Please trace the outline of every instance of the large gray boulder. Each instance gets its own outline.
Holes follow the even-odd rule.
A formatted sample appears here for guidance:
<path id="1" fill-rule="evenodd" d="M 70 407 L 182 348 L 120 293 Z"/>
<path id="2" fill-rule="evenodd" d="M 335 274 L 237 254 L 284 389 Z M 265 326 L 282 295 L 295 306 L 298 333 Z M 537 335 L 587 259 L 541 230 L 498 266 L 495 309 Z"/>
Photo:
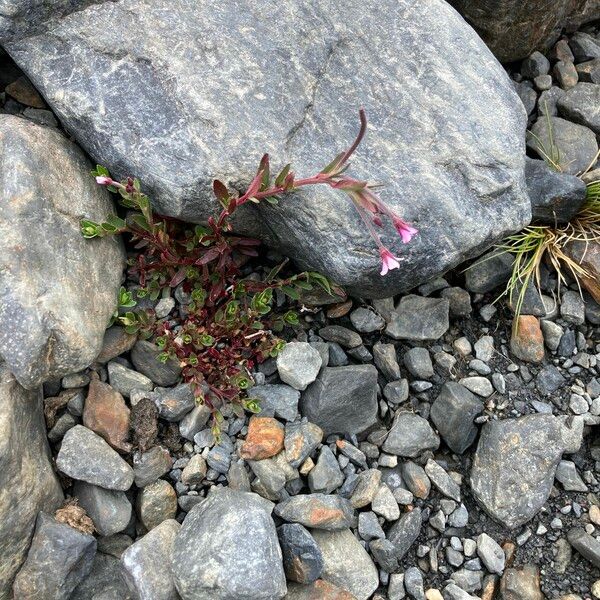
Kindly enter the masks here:
<path id="1" fill-rule="evenodd" d="M 385 297 L 410 288 L 474 256 L 530 221 L 530 209 L 524 183 L 524 152 L 525 112 L 505 72 L 475 33 L 444 0 L 365 0 L 302 2 L 207 0 L 199 4 L 176 0 L 118 0 L 93 4 L 85 0 L 59 0 L 50 9 L 38 0 L 5 0 L 0 25 L 0 41 L 32 80 L 68 130 L 98 163 L 106 164 L 115 175 L 136 174 L 161 213 L 199 221 L 214 213 L 217 206 L 210 188 L 214 177 L 240 187 L 249 181 L 263 152 L 272 154 L 274 170 L 291 161 L 299 176 L 313 175 L 350 144 L 357 131 L 357 108 L 364 106 L 371 122 L 368 134 L 352 164 L 351 174 L 385 184 L 381 197 L 421 231 L 411 243 L 404 246 L 389 224 L 384 231 L 383 240 L 401 259 L 402 267 L 381 278 L 378 251 L 350 202 L 342 193 L 314 186 L 273 206 L 266 204 L 243 211 L 236 227 L 259 235 L 303 267 L 320 271 L 361 296 Z"/>
<path id="2" fill-rule="evenodd" d="M 79 148 L 57 131 L 11 115 L 0 115 L 0 296 L 0 354 L 23 386 L 33 388 L 48 379 L 86 368 L 99 353 L 107 324 L 115 308 L 124 262 L 124 255 L 118 239 L 85 240 L 80 233 L 79 220 L 84 216 L 101 221 L 113 210 L 106 190 L 99 189 L 90 175 L 90 165 Z"/>
<path id="3" fill-rule="evenodd" d="M 586 22 L 600 18 L 600 0 L 448 0 L 465 16 L 466 20 L 472 24 L 499 59 L 505 63 L 525 58 L 535 50 L 546 50 L 557 40 L 564 26 L 575 27 Z"/>
<path id="4" fill-rule="evenodd" d="M 278 537 L 271 515 L 272 503 L 255 494 L 233 490 L 229 488 L 213 488 L 207 499 L 194 507 L 188 514 L 175 539 L 173 548 L 172 571 L 177 590 L 184 600 L 204 600 L 208 598 L 216 600 L 277 600 L 286 596 L 286 583 Z"/>
<path id="5" fill-rule="evenodd" d="M 0 364 L 0 580 L 0 600 L 6 600 L 11 597 L 12 582 L 26 556 L 33 533 L 38 511 L 54 512 L 62 502 L 63 496 L 59 483 L 52 469 L 42 410 L 42 396 L 40 391 L 29 391 L 22 388 L 5 366 Z"/>

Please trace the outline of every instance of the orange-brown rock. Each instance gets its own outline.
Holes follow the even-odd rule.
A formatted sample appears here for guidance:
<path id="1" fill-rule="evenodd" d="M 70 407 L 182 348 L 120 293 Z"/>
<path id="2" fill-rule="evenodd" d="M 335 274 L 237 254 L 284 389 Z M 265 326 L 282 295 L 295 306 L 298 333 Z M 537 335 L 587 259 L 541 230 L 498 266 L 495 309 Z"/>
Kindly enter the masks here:
<path id="1" fill-rule="evenodd" d="M 284 426 L 272 417 L 259 417 L 255 416 L 250 419 L 247 436 L 240 450 L 240 456 L 247 460 L 262 460 L 276 455 L 283 449 L 284 439 Z"/>
<path id="2" fill-rule="evenodd" d="M 576 242 L 572 242 L 565 247 L 565 253 L 583 267 L 591 277 L 581 278 L 581 282 L 583 286 L 592 296 L 597 303 L 600 303 L 600 242 L 596 241 L 592 241 L 587 243 L 580 241 Z"/>
<path id="3" fill-rule="evenodd" d="M 288 583 L 288 594 L 285 598 L 301 600 L 356 600 L 355 596 L 349 592 L 338 587 L 324 580 L 317 580 L 311 584 L 305 585 L 294 583 Z"/>
<path id="4" fill-rule="evenodd" d="M 544 341 L 543 336 L 538 318 L 532 315 L 521 315 L 514 321 L 510 344 L 511 350 L 515 357 L 526 362 L 537 363 L 544 361 Z"/>
<path id="5" fill-rule="evenodd" d="M 351 309 L 353 304 L 352 300 L 348 300 L 348 301 L 336 304 L 331 306 L 327 311 L 327 317 L 331 319 L 340 318 L 346 315 Z"/>
<path id="6" fill-rule="evenodd" d="M 46 104 L 41 96 L 34 87 L 28 78 L 23 75 L 16 80 L 8 85 L 5 90 L 10 96 L 19 102 L 27 106 L 40 109 L 46 108 Z"/>
<path id="7" fill-rule="evenodd" d="M 137 335 L 127 333 L 123 327 L 115 325 L 106 330 L 103 340 L 102 348 L 95 361 L 104 364 L 116 357 L 132 349 L 137 340 Z"/>
<path id="8" fill-rule="evenodd" d="M 95 373 L 90 383 L 88 395 L 86 399 L 83 414 L 83 424 L 105 439 L 114 449 L 126 452 L 130 450 L 131 446 L 127 441 L 130 423 L 130 410 L 126 405 L 122 395 L 107 384 L 100 381 Z"/>

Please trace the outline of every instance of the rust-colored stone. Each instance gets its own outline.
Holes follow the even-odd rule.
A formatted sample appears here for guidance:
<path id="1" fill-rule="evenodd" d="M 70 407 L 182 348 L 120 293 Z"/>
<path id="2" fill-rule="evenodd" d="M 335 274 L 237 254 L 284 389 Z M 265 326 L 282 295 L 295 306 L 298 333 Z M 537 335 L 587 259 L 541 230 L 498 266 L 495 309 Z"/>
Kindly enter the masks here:
<path id="1" fill-rule="evenodd" d="M 127 452 L 131 450 L 131 444 L 127 443 L 130 421 L 130 410 L 126 405 L 122 395 L 107 384 L 100 381 L 97 375 L 93 374 L 83 412 L 83 424 L 105 439 L 116 450 Z"/>
<path id="2" fill-rule="evenodd" d="M 8 85 L 5 89 L 6 93 L 19 102 L 27 106 L 40 109 L 46 108 L 46 105 L 43 99 L 26 76 L 22 76 Z"/>
<path id="3" fill-rule="evenodd" d="M 345 518 L 345 516 L 342 510 L 338 509 L 320 506 L 311 509 L 309 515 L 311 526 L 317 528 L 337 522 Z"/>
<path id="4" fill-rule="evenodd" d="M 340 318 L 348 314 L 352 307 L 352 300 L 348 300 L 348 301 L 336 304 L 332 306 L 328 309 L 326 313 L 327 317 L 331 319 Z"/>
<path id="5" fill-rule="evenodd" d="M 250 460 L 262 460 L 276 455 L 283 449 L 284 439 L 284 426 L 272 417 L 257 417 L 255 416 L 250 419 L 247 436 L 240 450 L 240 455 L 243 459 Z"/>
<path id="6" fill-rule="evenodd" d="M 324 580 L 317 580 L 311 584 L 305 585 L 294 583 L 288 583 L 288 593 L 290 598 L 297 598 L 303 600 L 357 600 L 355 596 L 349 592 L 338 587 Z"/>
<path id="7" fill-rule="evenodd" d="M 543 336 L 538 318 L 532 315 L 519 315 L 514 322 L 510 345 L 512 353 L 518 358 L 526 362 L 538 363 L 544 361 L 544 341 Z"/>
<path id="8" fill-rule="evenodd" d="M 570 242 L 565 248 L 565 253 L 584 268 L 591 277 L 580 277 L 583 286 L 592 296 L 597 303 L 600 303 L 600 242 L 594 241 L 586 243 L 582 241 Z"/>
<path id="9" fill-rule="evenodd" d="M 136 335 L 126 333 L 123 327 L 115 325 L 106 330 L 103 340 L 102 348 L 95 360 L 99 363 L 104 364 L 116 357 L 132 349 L 138 339 Z"/>

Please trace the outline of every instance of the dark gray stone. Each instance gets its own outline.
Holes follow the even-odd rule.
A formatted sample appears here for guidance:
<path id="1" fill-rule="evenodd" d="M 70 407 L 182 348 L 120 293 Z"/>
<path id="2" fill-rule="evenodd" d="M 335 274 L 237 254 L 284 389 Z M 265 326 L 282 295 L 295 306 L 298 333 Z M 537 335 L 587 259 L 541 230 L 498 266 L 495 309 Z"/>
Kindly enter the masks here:
<path id="1" fill-rule="evenodd" d="M 509 528 L 518 527 L 534 517 L 549 497 L 557 467 L 565 450 L 570 450 L 565 427 L 560 419 L 550 415 L 533 414 L 515 419 L 488 422 L 483 427 L 470 474 L 470 484 L 474 497 L 493 518 Z"/>
<path id="2" fill-rule="evenodd" d="M 93 522 L 96 530 L 101 536 L 109 536 L 122 531 L 127 527 L 130 521 L 132 512 L 132 505 L 123 491 L 109 490 L 80 481 L 75 483 L 73 493 L 78 500 L 79 505 L 84 509 Z"/>
<path id="3" fill-rule="evenodd" d="M 369 546 L 377 562 L 381 565 L 383 569 L 389 572 L 393 572 L 397 570 L 400 562 L 408 552 L 416 540 L 420 533 L 422 522 L 422 516 L 420 508 L 414 508 L 413 510 L 403 515 L 397 522 L 392 525 L 387 534 L 387 539 L 383 540 L 375 540 L 371 542 Z"/>
<path id="4" fill-rule="evenodd" d="M 26 556 L 39 511 L 53 512 L 62 504 L 63 494 L 52 467 L 43 413 L 41 390 L 31 391 L 25 390 L 3 363 L 0 367 L 0 471 L 0 566 L 0 599 L 9 598 L 14 577 Z"/>
<path id="5" fill-rule="evenodd" d="M 378 342 L 373 345 L 373 355 L 375 364 L 385 378 L 389 381 L 400 379 L 401 373 L 396 354 L 395 345 Z"/>
<path id="6" fill-rule="evenodd" d="M 289 421 L 294 421 L 298 414 L 298 404 L 300 397 L 300 392 L 288 385 L 276 384 L 264 384 L 266 385 L 255 386 L 251 388 L 250 395 L 260 401 L 260 416 L 274 416 Z"/>
<path id="7" fill-rule="evenodd" d="M 172 569 L 175 584 L 180 595 L 189 600 L 201 600 L 208 597 L 218 600 L 229 600 L 233 598 L 246 598 L 250 600 L 275 600 L 283 598 L 286 593 L 286 583 L 276 529 L 270 514 L 272 504 L 254 494 L 222 488 L 218 490 L 213 488 L 207 499 L 193 508 L 187 515 L 174 543 Z"/>
<path id="8" fill-rule="evenodd" d="M 350 313 L 350 319 L 355 329 L 361 333 L 372 333 L 376 331 L 379 331 L 385 327 L 385 319 L 369 308 L 363 307 L 359 307 Z"/>
<path id="9" fill-rule="evenodd" d="M 320 444 L 323 437 L 323 431 L 320 427 L 313 423 L 303 421 L 286 425 L 285 432 L 284 444 L 286 459 L 292 467 L 299 467 L 304 461 L 317 447 Z"/>
<path id="10" fill-rule="evenodd" d="M 459 383 L 450 381 L 444 384 L 439 395 L 431 407 L 430 417 L 437 428 L 442 438 L 452 451 L 461 454 L 471 446 L 477 436 L 477 428 L 473 420 L 483 412 L 483 403 L 469 390 Z"/>
<path id="11" fill-rule="evenodd" d="M 358 346 L 362 345 L 362 339 L 360 335 L 354 331 L 345 327 L 337 325 L 329 325 L 319 330 L 319 336 L 330 342 L 339 344 L 344 347 L 349 349 L 358 347 Z"/>
<path id="12" fill-rule="evenodd" d="M 415 377 L 419 379 L 430 379 L 434 373 L 433 366 L 429 352 L 426 348 L 419 347 L 415 347 L 408 350 L 404 355 L 404 363 L 409 372 Z"/>
<path id="13" fill-rule="evenodd" d="M 436 488 L 444 495 L 458 502 L 461 502 L 461 497 L 460 486 L 455 482 L 441 465 L 433 459 L 429 459 L 425 466 L 425 472 Z"/>
<path id="14" fill-rule="evenodd" d="M 329 494 L 342 485 L 344 481 L 344 476 L 341 471 L 336 457 L 328 446 L 323 446 L 315 466 L 310 472 L 308 476 L 308 481 L 309 487 L 312 493 L 318 493 Z"/>
<path id="15" fill-rule="evenodd" d="M 600 42 L 591 35 L 580 30 L 572 35 L 569 40 L 569 45 L 573 53 L 576 62 L 582 62 L 594 59 L 600 58 Z"/>
<path id="16" fill-rule="evenodd" d="M 507 282 L 512 272 L 513 258 L 509 253 L 504 253 L 493 250 L 468 267 L 465 273 L 465 286 L 468 291 L 479 293 L 486 293 L 491 291 Z"/>
<path id="17" fill-rule="evenodd" d="M 163 388 L 159 387 L 155 388 L 153 392 L 150 392 L 145 396 L 155 403 L 158 409 L 160 417 L 168 421 L 174 422 L 181 421 L 183 417 L 195 408 L 196 402 L 193 389 L 190 384 L 181 384 L 172 388 Z"/>
<path id="18" fill-rule="evenodd" d="M 585 558 L 595 566 L 600 568 L 600 542 L 590 535 L 582 528 L 575 528 L 568 531 L 567 538 L 572 547 L 576 550 Z"/>
<path id="19" fill-rule="evenodd" d="M 523 104 L 528 115 L 531 115 L 534 111 L 536 107 L 538 97 L 537 93 L 530 82 L 525 81 L 521 82 L 515 82 L 514 85 L 516 91 Z"/>
<path id="20" fill-rule="evenodd" d="M 423 577 L 422 573 L 418 568 L 413 566 L 407 569 L 404 574 L 404 584 L 406 591 L 409 595 L 409 596 L 415 600 L 425 600 L 425 595 Z"/>
<path id="21" fill-rule="evenodd" d="M 550 70 L 550 62 L 540 51 L 534 51 L 528 58 L 524 60 L 521 66 L 521 74 L 525 77 L 532 80 L 541 75 L 549 74 Z"/>
<path id="22" fill-rule="evenodd" d="M 300 583 L 308 584 L 318 579 L 321 575 L 324 564 L 321 550 L 308 530 L 299 524 L 284 524 L 277 529 L 279 542 L 282 552 L 284 569 L 288 579 Z"/>
<path id="23" fill-rule="evenodd" d="M 304 268 L 319 271 L 363 297 L 383 297 L 411 288 L 476 255 L 529 221 L 529 205 L 523 182 L 525 114 L 503 69 L 464 20 L 442 0 L 419 3 L 403 0 L 304 3 L 296 1 L 278 6 L 277 27 L 273 27 L 271 4 L 262 0 L 256 12 L 240 11 L 236 0 L 206 2 L 199 6 L 160 0 L 149 11 L 141 0 L 122 0 L 91 5 L 85 0 L 64 0 L 52 10 L 32 0 L 10 0 L 0 27 L 2 44 L 28 75 L 65 126 L 98 163 L 105 164 L 117 175 L 138 175 L 160 213 L 199 221 L 214 213 L 217 206 L 210 187 L 215 176 L 238 188 L 250 179 L 264 150 L 270 152 L 277 168 L 290 161 L 299 176 L 313 175 L 349 144 L 356 131 L 356 108 L 365 105 L 373 126 L 352 166 L 352 174 L 363 179 L 382 173 L 399 173 L 384 177 L 384 198 L 421 232 L 414 243 L 404 245 L 389 225 L 383 230 L 385 243 L 402 259 L 402 267 L 381 278 L 379 254 L 352 205 L 338 191 L 312 186 L 275 206 L 247 207 L 239 226 L 256 231 L 268 220 L 261 236 Z M 234 46 L 220 33 L 227 28 L 239 32 Z M 229 77 L 213 67 L 215 57 L 219 64 L 229 64 Z M 448 222 L 452 222 L 452 244 L 438 243 L 448 232 Z M 282 95 L 271 82 L 286 81 L 286 93 Z M 27 28 L 17 16 L 27 14 Z M 373 53 L 363 50 L 366 38 Z M 369 75 L 356 81 L 357 71 Z M 289 78 L 289 64 L 297 65 Z"/>
<path id="24" fill-rule="evenodd" d="M 132 593 L 140 600 L 180 600 L 171 573 L 171 565 L 175 539 L 180 529 L 180 524 L 172 518 L 164 521 L 140 538 L 123 553 L 121 560 L 126 582 Z"/>
<path id="25" fill-rule="evenodd" d="M 191 441 L 194 440 L 194 436 L 204 428 L 210 417 L 211 413 L 210 408 L 203 404 L 197 404 L 192 410 L 183 417 L 179 423 L 179 430 L 181 435 L 185 438 Z"/>
<path id="26" fill-rule="evenodd" d="M 170 455 L 169 451 L 161 446 L 156 446 L 144 453 L 136 452 L 133 457 L 134 481 L 137 487 L 141 488 L 154 482 L 170 470 L 173 464 L 173 460 Z"/>
<path id="27" fill-rule="evenodd" d="M 105 328 L 114 310 L 124 264 L 124 254 L 119 240 L 112 238 L 86 240 L 81 235 L 79 221 L 84 217 L 103 222 L 112 210 L 112 204 L 106 192 L 98 187 L 89 175 L 90 165 L 79 148 L 57 131 L 8 115 L 0 115 L 0 190 L 3 200 L 0 218 L 0 295 L 3 299 L 0 305 L 0 355 L 23 386 L 33 389 L 45 381 L 85 369 L 100 351 Z"/>
<path id="28" fill-rule="evenodd" d="M 300 408 L 302 415 L 307 417 L 310 421 L 320 426 L 326 434 L 335 433 L 356 434 L 365 430 L 376 422 L 377 414 L 377 369 L 372 365 L 354 365 L 342 367 L 327 367 L 322 370 L 317 380 L 304 391 L 301 398 Z"/>
<path id="29" fill-rule="evenodd" d="M 600 84 L 600 58 L 592 60 L 576 65 L 576 68 L 581 82 Z"/>
<path id="30" fill-rule="evenodd" d="M 121 572 L 119 560 L 113 556 L 97 552 L 92 563 L 90 572 L 76 588 L 71 596 L 69 600 L 137 600 L 130 594 L 128 590 Z"/>
<path id="31" fill-rule="evenodd" d="M 108 489 L 125 491 L 130 488 L 134 480 L 134 473 L 132 468 L 99 436 L 84 426 L 78 425 L 68 431 L 64 437 L 56 462 L 58 469 L 73 479 L 84 481 Z"/>
<path id="32" fill-rule="evenodd" d="M 547 365 L 539 372 L 536 378 L 536 387 L 539 392 L 544 395 L 548 395 L 552 394 L 566 384 L 566 381 L 558 368 L 553 365 Z"/>
<path id="33" fill-rule="evenodd" d="M 562 172 L 574 175 L 587 169 L 593 161 L 598 151 L 598 144 L 594 132 L 582 125 L 557 117 L 549 117 L 541 116 L 531 128 L 532 135 L 528 136 L 527 143 L 528 147 L 535 152 L 543 159 L 546 155 L 555 162 Z"/>
<path id="34" fill-rule="evenodd" d="M 407 412 L 401 412 L 396 417 L 382 448 L 385 452 L 399 456 L 413 458 L 418 456 L 426 450 L 436 450 L 439 446 L 440 440 L 427 421 L 418 415 Z"/>
<path id="35" fill-rule="evenodd" d="M 91 535 L 85 534 L 65 524 L 57 522 L 50 516 L 40 511 L 37 519 L 35 531 L 26 561 L 16 577 L 13 589 L 15 598 L 51 598 L 55 600 L 68 600 L 72 592 L 91 570 L 93 558 L 96 552 L 96 539 Z"/>
<path id="36" fill-rule="evenodd" d="M 600 85 L 593 83 L 578 83 L 576 86 L 569 90 L 558 100 L 557 105 L 559 113 L 568 119 L 585 126 L 594 131 L 597 135 L 600 134 Z"/>
<path id="37" fill-rule="evenodd" d="M 170 358 L 164 363 L 158 360 L 158 355 L 161 354 L 162 350 L 147 340 L 141 340 L 136 343 L 131 352 L 131 360 L 137 371 L 145 375 L 157 385 L 164 387 L 172 386 L 179 381 L 181 373 L 181 369 L 178 361 L 174 358 Z"/>
<path id="38" fill-rule="evenodd" d="M 511 62 L 525 58 L 535 50 L 547 51 L 558 38 L 564 26 L 569 25 L 576 29 L 578 25 L 598 18 L 598 8 L 594 0 L 449 0 L 475 28 L 501 62 Z"/>
<path id="39" fill-rule="evenodd" d="M 548 167 L 546 161 L 527 158 L 526 167 L 526 180 L 532 204 L 532 216 L 535 221 L 546 224 L 555 225 L 569 222 L 585 202 L 587 189 L 585 184 L 580 178 L 564 173 L 560 173 Z"/>
<path id="40" fill-rule="evenodd" d="M 412 341 L 420 341 L 437 340 L 445 334 L 449 327 L 449 301 L 442 298 L 430 298 L 413 295 L 408 295 L 402 297 L 391 322 L 386 329 L 386 334 L 395 339 L 404 339 Z"/>

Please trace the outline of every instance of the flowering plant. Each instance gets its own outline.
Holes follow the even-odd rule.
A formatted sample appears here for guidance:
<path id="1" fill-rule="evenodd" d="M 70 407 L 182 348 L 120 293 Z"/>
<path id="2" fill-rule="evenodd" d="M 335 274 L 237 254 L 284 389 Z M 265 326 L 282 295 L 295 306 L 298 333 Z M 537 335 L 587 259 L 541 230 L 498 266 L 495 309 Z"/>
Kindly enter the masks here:
<path id="1" fill-rule="evenodd" d="M 181 286 L 187 302 L 178 320 L 157 317 L 153 310 L 125 311 L 116 318 L 130 332 L 138 332 L 145 337 L 151 337 L 161 350 L 160 360 L 176 359 L 182 368 L 183 379 L 192 385 L 198 400 L 205 403 L 212 410 L 214 431 L 218 433 L 222 405 L 230 404 L 235 412 L 257 409 L 256 402 L 247 397 L 246 391 L 252 384 L 250 371 L 266 358 L 276 356 L 284 343 L 273 334 L 298 323 L 297 313 L 289 310 L 281 314 L 272 314 L 274 291 L 279 290 L 294 301 L 300 299 L 302 292 L 318 285 L 328 292 L 343 296 L 344 292 L 319 273 L 309 272 L 280 277 L 285 263 L 275 267 L 262 279 L 242 276 L 242 269 L 247 262 L 258 255 L 259 240 L 233 234 L 230 218 L 237 209 L 248 202 L 277 202 L 281 196 L 310 185 L 326 185 L 346 193 L 353 203 L 378 248 L 382 263 L 381 275 L 399 267 L 399 261 L 381 241 L 376 229 L 383 226 L 382 217 L 389 218 L 404 242 L 408 243 L 416 231 L 380 200 L 369 183 L 345 175 L 350 159 L 364 137 L 367 123 L 365 113 L 360 110 L 361 128 L 353 144 L 316 175 L 297 179 L 288 163 L 274 179 L 271 175 L 268 155 L 263 156 L 256 174 L 243 194 L 227 188 L 224 183 L 215 179 L 212 190 L 223 207 L 218 217 L 209 218 L 207 224 L 194 226 L 166 217 L 153 214 L 148 197 L 142 193 L 138 179 L 114 180 L 106 168 L 99 165 L 93 173 L 98 184 L 119 195 L 122 206 L 134 210 L 124 219 L 113 214 L 103 223 L 81 220 L 81 232 L 87 238 L 128 233 L 138 253 L 129 262 L 129 275 L 139 283 L 138 297 L 148 295 L 153 299 L 170 294 L 170 289 Z M 121 306 L 132 308 L 129 295 Z"/>

